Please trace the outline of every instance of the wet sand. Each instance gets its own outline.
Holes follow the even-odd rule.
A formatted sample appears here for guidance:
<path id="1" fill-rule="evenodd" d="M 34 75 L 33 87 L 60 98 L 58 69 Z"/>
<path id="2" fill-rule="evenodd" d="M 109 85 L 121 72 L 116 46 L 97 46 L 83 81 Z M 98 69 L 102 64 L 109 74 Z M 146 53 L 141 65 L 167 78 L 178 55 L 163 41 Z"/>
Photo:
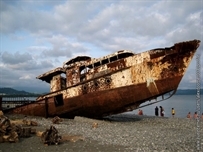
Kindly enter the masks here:
<path id="1" fill-rule="evenodd" d="M 99 120 L 91 119 L 80 117 L 75 117 L 75 119 L 65 119 L 59 124 L 52 124 L 52 118 L 30 117 L 28 115 L 28 119 L 38 122 L 38 126 L 31 127 L 36 129 L 38 131 L 44 131 L 52 125 L 54 125 L 59 132 L 59 135 L 65 136 L 66 135 L 70 135 L 82 138 L 80 138 L 74 142 L 70 141 L 65 141 L 58 145 L 54 145 L 46 146 L 42 143 L 41 139 L 35 135 L 32 135 L 32 137 L 24 138 L 20 138 L 19 143 L 0 143 L 0 152 L 36 152 L 34 151 L 42 152 L 46 151 L 75 152 L 118 152 L 116 151 L 127 152 L 145 151 L 148 152 L 158 152 L 162 151 L 167 152 L 178 152 L 176 151 L 184 152 L 189 151 L 187 152 L 197 151 L 196 145 L 197 145 L 196 133 L 197 129 L 196 120 L 192 120 L 184 118 L 165 118 L 148 116 L 144 116 L 130 115 L 121 114 L 108 117 L 104 120 Z M 17 119 L 22 118 L 25 116 L 15 115 L 6 115 L 10 119 Z M 97 128 L 93 128 L 92 125 L 95 123 L 99 124 Z M 203 140 L 203 130 L 201 131 L 201 137 Z M 202 129 L 203 127 L 203 122 L 200 122 Z M 202 140 L 201 146 L 203 146 L 203 142 Z"/>

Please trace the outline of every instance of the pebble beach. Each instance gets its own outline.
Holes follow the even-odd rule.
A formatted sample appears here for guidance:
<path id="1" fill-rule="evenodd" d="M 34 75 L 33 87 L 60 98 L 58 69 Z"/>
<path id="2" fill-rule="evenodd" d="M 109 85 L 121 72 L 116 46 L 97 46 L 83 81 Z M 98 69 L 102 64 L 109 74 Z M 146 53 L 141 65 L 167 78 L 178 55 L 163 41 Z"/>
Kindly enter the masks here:
<path id="1" fill-rule="evenodd" d="M 38 126 L 32 127 L 39 131 L 44 131 L 52 125 L 59 131 L 59 135 L 66 136 L 66 135 L 73 136 L 74 141 L 67 141 L 63 142 L 58 145 L 51 145 L 47 146 L 43 144 L 39 137 L 35 135 L 27 138 L 20 138 L 19 142 L 15 143 L 0 143 L 0 152 L 43 152 L 47 151 L 54 152 L 58 151 L 63 152 L 119 152 L 117 151 L 126 152 L 187 152 L 197 152 L 198 148 L 203 148 L 203 121 L 198 122 L 199 126 L 197 126 L 197 120 L 184 118 L 174 118 L 147 116 L 143 116 L 123 114 L 120 114 L 107 117 L 103 120 L 92 119 L 80 117 L 76 117 L 73 119 L 63 119 L 63 121 L 58 124 L 53 124 L 50 118 L 34 117 L 28 116 L 28 119 L 38 122 Z M 18 115 L 6 115 L 10 119 L 19 119 L 25 117 Z M 198 134 L 198 140 L 197 137 L 197 129 L 199 129 L 200 134 Z M 200 141 L 200 143 L 197 147 L 197 141 Z M 93 127 L 93 123 L 97 125 L 96 127 Z M 203 149 L 201 149 L 198 151 L 203 151 Z"/>

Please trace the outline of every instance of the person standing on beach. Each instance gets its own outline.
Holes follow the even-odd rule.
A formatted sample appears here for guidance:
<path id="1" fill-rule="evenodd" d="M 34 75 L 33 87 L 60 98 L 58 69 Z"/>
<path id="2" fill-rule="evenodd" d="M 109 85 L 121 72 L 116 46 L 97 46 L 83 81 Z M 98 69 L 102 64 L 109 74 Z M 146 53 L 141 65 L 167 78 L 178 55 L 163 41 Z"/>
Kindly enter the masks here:
<path id="1" fill-rule="evenodd" d="M 163 118 L 165 113 L 165 112 L 163 107 L 161 105 L 160 108 L 160 114 Z"/>
<path id="2" fill-rule="evenodd" d="M 162 106 L 159 106 L 160 110 L 160 116 L 162 116 Z"/>
<path id="3" fill-rule="evenodd" d="M 139 109 L 138 114 L 139 115 L 143 115 L 143 111 Z"/>
<path id="4" fill-rule="evenodd" d="M 191 119 L 191 116 L 190 111 L 187 115 L 187 118 Z"/>
<path id="5" fill-rule="evenodd" d="M 194 119 L 197 119 L 198 115 L 196 111 L 194 114 Z"/>
<path id="6" fill-rule="evenodd" d="M 172 117 L 174 117 L 175 113 L 174 107 L 173 109 L 172 107 L 171 114 L 172 112 Z"/>
<path id="7" fill-rule="evenodd" d="M 159 111 L 157 106 L 156 105 L 155 112 L 155 116 L 159 116 L 158 111 Z"/>

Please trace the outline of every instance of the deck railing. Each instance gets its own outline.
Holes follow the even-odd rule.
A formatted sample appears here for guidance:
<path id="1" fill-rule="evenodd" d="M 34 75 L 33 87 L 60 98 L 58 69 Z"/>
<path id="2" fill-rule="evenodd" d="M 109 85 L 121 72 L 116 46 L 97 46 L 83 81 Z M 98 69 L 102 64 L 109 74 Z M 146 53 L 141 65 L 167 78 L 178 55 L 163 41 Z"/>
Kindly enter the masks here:
<path id="1" fill-rule="evenodd" d="M 14 108 L 22 105 L 31 103 L 36 101 L 36 98 L 40 95 L 4 95 L 0 96 L 0 110 L 4 110 Z"/>

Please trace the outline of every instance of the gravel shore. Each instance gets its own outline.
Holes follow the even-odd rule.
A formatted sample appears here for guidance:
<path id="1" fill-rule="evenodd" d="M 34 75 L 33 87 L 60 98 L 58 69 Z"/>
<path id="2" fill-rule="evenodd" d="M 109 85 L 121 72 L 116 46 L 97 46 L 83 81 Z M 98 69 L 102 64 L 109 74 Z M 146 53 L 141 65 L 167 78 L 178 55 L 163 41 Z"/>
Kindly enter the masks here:
<path id="1" fill-rule="evenodd" d="M 0 152 L 36 152 L 34 151 L 42 152 L 46 151 L 75 152 L 115 152 L 119 151 L 124 152 L 144 152 L 142 151 L 151 152 L 161 152 L 159 151 L 168 152 L 187 152 L 197 152 L 196 144 L 197 146 L 197 125 L 196 120 L 192 120 L 184 118 L 163 118 L 159 117 L 147 116 L 141 116 L 125 114 L 121 114 L 108 117 L 104 120 L 99 120 L 91 119 L 80 117 L 75 117 L 75 119 L 64 119 L 60 124 L 52 124 L 52 118 L 30 117 L 29 115 L 27 119 L 38 122 L 38 126 L 31 127 L 39 131 L 45 131 L 46 127 L 48 129 L 52 125 L 54 125 L 59 132 L 59 135 L 65 136 L 66 135 L 71 135 L 77 137 L 75 142 L 69 141 L 64 142 L 58 145 L 54 145 L 46 146 L 42 143 L 41 139 L 35 135 L 31 137 L 27 138 L 20 138 L 19 143 L 0 143 Z M 8 118 L 12 119 L 16 119 L 23 118 L 23 116 L 17 115 L 7 115 Z M 203 122 L 199 122 L 200 126 L 201 132 L 200 138 L 203 139 L 203 128 Z M 95 128 L 91 126 L 95 123 L 99 125 Z M 203 140 L 202 140 L 199 146 L 203 147 Z"/>

